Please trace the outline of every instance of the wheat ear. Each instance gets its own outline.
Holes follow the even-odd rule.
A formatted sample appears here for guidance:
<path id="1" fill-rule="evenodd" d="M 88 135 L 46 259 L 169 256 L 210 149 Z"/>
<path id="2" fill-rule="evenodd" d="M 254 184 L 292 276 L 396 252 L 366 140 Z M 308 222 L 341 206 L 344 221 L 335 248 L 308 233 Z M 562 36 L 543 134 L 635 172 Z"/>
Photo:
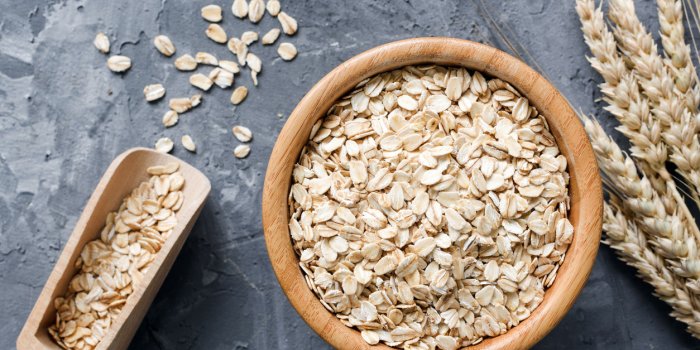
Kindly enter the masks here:
<path id="1" fill-rule="evenodd" d="M 696 71 L 691 58 L 691 51 L 690 46 L 685 43 L 685 32 L 683 20 L 683 5 L 682 1 L 674 0 L 657 0 L 660 27 L 661 41 L 666 57 L 665 63 L 671 72 L 674 80 L 675 86 L 684 97 L 685 106 L 691 113 L 696 114 L 700 103 L 700 86 L 698 86 Z M 700 123 L 696 123 L 699 127 Z"/>
<path id="2" fill-rule="evenodd" d="M 688 325 L 687 329 L 695 338 L 700 338 L 700 313 L 696 312 L 693 301 L 683 283 L 677 280 L 672 272 L 665 267 L 663 261 L 649 248 L 644 234 L 639 230 L 634 222 L 627 220 L 620 210 L 606 203 L 604 211 L 604 218 L 603 229 L 606 235 L 603 241 L 616 251 L 618 256 L 629 265 L 635 268 L 642 279 L 654 287 L 655 295 L 670 305 L 672 309 L 671 316 Z"/>
<path id="3" fill-rule="evenodd" d="M 692 199 L 700 206 L 700 197 L 697 192 L 700 187 L 700 159 L 692 154 L 700 151 L 700 142 L 695 134 L 695 118 L 684 106 L 683 99 L 674 88 L 673 78 L 658 53 L 652 36 L 646 30 L 639 20 L 636 15 L 633 0 L 611 0 L 610 5 L 609 16 L 616 25 L 614 33 L 617 39 L 618 46 L 633 65 L 636 75 L 645 94 L 651 103 L 651 111 L 656 120 L 647 123 L 655 127 L 655 122 L 660 122 L 660 128 L 651 129 L 664 137 L 664 141 L 670 146 L 672 155 L 670 159 L 678 166 L 679 172 L 690 186 Z M 679 206 L 686 207 L 683 211 L 688 218 L 692 216 L 685 205 L 681 196 L 664 165 L 660 164 L 663 168 L 657 167 L 651 165 L 667 183 L 670 193 L 677 201 Z M 697 240 L 700 240 L 700 231 L 694 223 L 692 229 Z"/>
<path id="4" fill-rule="evenodd" d="M 667 159 L 667 150 L 661 138 L 659 121 L 654 120 L 650 112 L 648 99 L 642 95 L 634 74 L 628 70 L 623 59 L 617 51 L 617 46 L 614 36 L 608 29 L 600 8 L 596 8 L 593 0 L 577 0 L 576 9 L 580 18 L 585 41 L 589 47 L 593 56 L 589 58 L 591 65 L 604 78 L 604 82 L 600 85 L 605 101 L 609 104 L 604 108 L 611 113 L 621 124 L 617 129 L 631 140 L 631 153 L 639 162 L 640 168 L 644 170 L 655 190 L 665 195 L 668 187 L 675 191 L 675 185 L 665 167 L 665 163 Z M 679 204 L 672 196 L 662 196 L 667 212 L 672 213 Z"/>
<path id="5" fill-rule="evenodd" d="M 618 194 L 626 208 L 629 208 L 636 221 L 649 236 L 649 240 L 653 245 L 656 252 L 666 260 L 670 269 L 680 276 L 688 278 L 687 285 L 696 295 L 700 295 L 700 291 L 697 287 L 700 274 L 700 262 L 696 243 L 688 229 L 687 221 L 681 216 L 675 213 L 667 214 L 660 199 L 661 195 L 652 188 L 646 176 L 640 177 L 632 159 L 626 156 L 619 147 L 604 131 L 598 122 L 585 116 L 581 116 L 586 130 L 592 143 L 595 154 L 604 176 L 615 185 L 615 193 Z"/>

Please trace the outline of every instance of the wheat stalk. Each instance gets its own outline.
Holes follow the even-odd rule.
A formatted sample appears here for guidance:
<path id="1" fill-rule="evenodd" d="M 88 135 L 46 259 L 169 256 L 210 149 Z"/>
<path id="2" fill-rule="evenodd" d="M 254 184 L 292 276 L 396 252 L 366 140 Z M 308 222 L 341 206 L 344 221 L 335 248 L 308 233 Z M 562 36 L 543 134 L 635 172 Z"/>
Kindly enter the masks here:
<path id="1" fill-rule="evenodd" d="M 644 235 L 633 221 L 628 220 L 619 208 L 606 204 L 604 210 L 604 220 L 603 229 L 606 233 L 606 239 L 602 241 L 607 244 L 616 251 L 619 257 L 629 265 L 635 268 L 641 278 L 654 287 L 655 295 L 667 303 L 672 307 L 671 316 L 688 325 L 687 330 L 696 337 L 700 339 L 700 316 L 684 284 L 676 279 L 673 273 L 666 268 L 662 260 L 649 248 Z"/>

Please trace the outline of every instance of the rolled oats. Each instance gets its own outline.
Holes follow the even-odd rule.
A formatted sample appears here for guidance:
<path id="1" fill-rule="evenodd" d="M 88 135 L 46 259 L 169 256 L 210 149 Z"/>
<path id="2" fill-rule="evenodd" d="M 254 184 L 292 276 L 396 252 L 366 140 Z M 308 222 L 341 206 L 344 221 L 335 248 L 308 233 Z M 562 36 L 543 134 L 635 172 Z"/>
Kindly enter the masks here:
<path id="1" fill-rule="evenodd" d="M 126 72 L 131 66 L 131 60 L 128 56 L 116 55 L 110 57 L 107 62 L 107 65 L 110 70 L 116 73 Z"/>
<path id="2" fill-rule="evenodd" d="M 206 36 L 212 40 L 213 41 L 217 43 L 223 44 L 227 42 L 227 35 L 223 28 L 219 25 L 215 23 L 211 23 L 208 27 L 205 32 Z"/>
<path id="3" fill-rule="evenodd" d="M 267 11 L 270 15 L 274 17 L 278 15 L 281 10 L 281 5 L 279 1 L 277 0 L 268 0 L 266 6 Z"/>
<path id="4" fill-rule="evenodd" d="M 248 93 L 248 89 L 244 86 L 240 86 L 233 90 L 230 100 L 230 101 L 233 105 L 237 105 L 241 103 L 246 98 Z"/>
<path id="5" fill-rule="evenodd" d="M 251 141 L 253 135 L 249 128 L 243 126 L 237 125 L 232 128 L 232 131 L 235 137 L 241 142 L 247 142 Z"/>
<path id="6" fill-rule="evenodd" d="M 204 6 L 201 10 L 201 15 L 206 21 L 213 22 L 220 22 L 222 19 L 222 10 L 220 6 L 216 5 L 206 5 L 208 6 Z"/>
<path id="7" fill-rule="evenodd" d="M 295 34 L 297 30 L 297 21 L 286 13 L 282 11 L 281 13 L 280 11 L 277 17 L 282 27 L 282 29 L 285 34 L 290 35 L 290 36 Z"/>
<path id="8" fill-rule="evenodd" d="M 154 38 L 154 45 L 159 52 L 164 55 L 168 57 L 172 56 L 175 52 L 177 50 L 172 42 L 167 36 L 163 35 L 159 35 Z"/>
<path id="9" fill-rule="evenodd" d="M 165 88 L 161 85 L 163 84 L 152 84 L 145 86 L 143 92 L 144 90 L 145 99 L 150 102 L 155 101 L 161 98 L 165 95 Z"/>
<path id="10" fill-rule="evenodd" d="M 72 279 L 63 295 L 53 299 L 56 310 L 56 319 L 48 328 L 48 332 L 57 344 L 64 349 L 94 349 L 104 337 L 121 312 L 130 295 L 145 282 L 143 276 L 147 271 L 178 222 L 176 214 L 184 199 L 182 192 L 185 180 L 178 170 L 178 162 L 149 167 L 147 171 L 151 178 L 138 186 L 124 199 L 118 210 L 107 215 L 104 226 L 98 238 L 86 243 L 75 263 L 78 272 Z M 175 199 L 175 203 L 169 207 L 164 205 L 169 197 Z"/>
<path id="11" fill-rule="evenodd" d="M 190 55 L 186 54 L 181 56 L 176 59 L 174 64 L 176 68 L 177 69 L 181 71 L 191 71 L 196 69 L 198 64 L 197 60 Z"/>
<path id="12" fill-rule="evenodd" d="M 276 28 L 272 28 L 274 29 L 270 29 L 265 35 L 264 34 L 261 41 L 263 45 L 270 45 L 274 43 L 278 38 L 280 34 L 280 29 Z"/>
<path id="13" fill-rule="evenodd" d="M 248 14 L 248 5 L 247 0 L 234 0 L 232 6 L 232 12 L 235 16 L 239 18 L 243 18 L 247 16 Z"/>
<path id="14" fill-rule="evenodd" d="M 368 78 L 335 104 L 312 128 L 312 133 L 294 169 L 289 198 L 289 231 L 308 285 L 324 306 L 345 324 L 358 329 L 367 344 L 383 344 L 406 349 L 457 349 L 502 334 L 528 317 L 543 300 L 546 288 L 552 284 L 571 241 L 574 229 L 567 217 L 569 206 L 567 165 L 542 115 L 508 83 L 460 68 L 429 65 L 407 67 Z"/>
<path id="15" fill-rule="evenodd" d="M 294 45 L 290 43 L 285 42 L 280 44 L 277 51 L 279 55 L 283 60 L 288 61 L 289 61 L 295 58 L 297 54 L 297 50 L 295 46 Z"/>
<path id="16" fill-rule="evenodd" d="M 250 147 L 247 145 L 239 145 L 237 146 L 236 146 L 233 153 L 234 153 L 235 157 L 240 159 L 243 158 L 247 157 L 250 152 Z"/>
<path id="17" fill-rule="evenodd" d="M 105 54 L 109 53 L 110 49 L 110 43 L 109 39 L 104 33 L 100 32 L 96 35 L 96 36 L 93 42 L 94 46 L 102 53 L 106 53 Z"/>

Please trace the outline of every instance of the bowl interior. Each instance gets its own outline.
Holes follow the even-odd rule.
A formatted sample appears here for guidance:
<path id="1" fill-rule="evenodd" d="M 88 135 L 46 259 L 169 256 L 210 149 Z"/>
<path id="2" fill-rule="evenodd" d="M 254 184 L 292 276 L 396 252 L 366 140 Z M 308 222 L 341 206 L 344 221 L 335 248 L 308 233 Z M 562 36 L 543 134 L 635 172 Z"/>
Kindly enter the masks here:
<path id="1" fill-rule="evenodd" d="M 578 118 L 565 99 L 549 82 L 521 61 L 494 48 L 465 40 L 446 38 L 416 38 L 385 44 L 353 57 L 330 72 L 309 91 L 292 113 L 280 134 L 273 150 L 266 175 L 263 194 L 263 224 L 268 253 L 279 282 L 293 306 L 310 326 L 334 347 L 352 349 L 371 348 L 361 338 L 359 332 L 344 325 L 332 314 L 325 309 L 306 285 L 293 250 L 287 224 L 289 219 L 287 201 L 293 166 L 307 140 L 314 122 L 323 117 L 336 100 L 348 93 L 361 81 L 376 74 L 409 65 L 430 63 L 462 67 L 479 71 L 508 82 L 521 92 L 545 117 L 562 153 L 566 158 L 569 166 L 571 207 L 569 217 L 574 229 L 574 237 L 554 283 L 546 292 L 543 302 L 527 319 L 503 335 L 485 340 L 472 348 L 515 349 L 529 348 L 542 338 L 561 320 L 580 292 L 592 267 L 600 239 L 602 220 L 602 192 L 598 169 L 590 143 Z M 389 348 L 380 344 L 377 348 Z"/>

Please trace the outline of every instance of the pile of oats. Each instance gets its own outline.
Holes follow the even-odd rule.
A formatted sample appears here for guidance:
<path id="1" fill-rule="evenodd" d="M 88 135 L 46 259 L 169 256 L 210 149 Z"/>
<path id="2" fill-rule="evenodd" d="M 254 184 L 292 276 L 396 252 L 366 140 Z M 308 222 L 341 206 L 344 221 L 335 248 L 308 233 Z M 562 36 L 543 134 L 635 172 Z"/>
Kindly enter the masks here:
<path id="1" fill-rule="evenodd" d="M 75 263 L 78 272 L 72 279 L 64 296 L 55 298 L 56 321 L 47 329 L 58 345 L 65 349 L 93 350 L 110 328 L 135 288 L 143 282 L 144 275 L 178 222 L 175 214 L 183 204 L 184 198 L 182 191 L 185 184 L 185 179 L 178 170 L 178 163 L 149 167 L 150 180 L 142 183 L 125 198 L 117 211 L 109 214 L 99 238 L 87 243 Z"/>
<path id="2" fill-rule="evenodd" d="M 546 288 L 552 285 L 573 236 L 573 227 L 566 216 L 569 208 L 567 161 L 559 150 L 543 116 L 510 84 L 462 69 L 430 65 L 406 67 L 365 80 L 332 107 L 325 118 L 317 122 L 295 168 L 289 199 L 291 238 L 307 283 L 324 306 L 346 325 L 358 329 L 369 344 L 385 343 L 390 346 L 414 349 L 453 349 L 481 342 L 484 338 L 497 336 L 522 322 L 542 301 Z"/>

